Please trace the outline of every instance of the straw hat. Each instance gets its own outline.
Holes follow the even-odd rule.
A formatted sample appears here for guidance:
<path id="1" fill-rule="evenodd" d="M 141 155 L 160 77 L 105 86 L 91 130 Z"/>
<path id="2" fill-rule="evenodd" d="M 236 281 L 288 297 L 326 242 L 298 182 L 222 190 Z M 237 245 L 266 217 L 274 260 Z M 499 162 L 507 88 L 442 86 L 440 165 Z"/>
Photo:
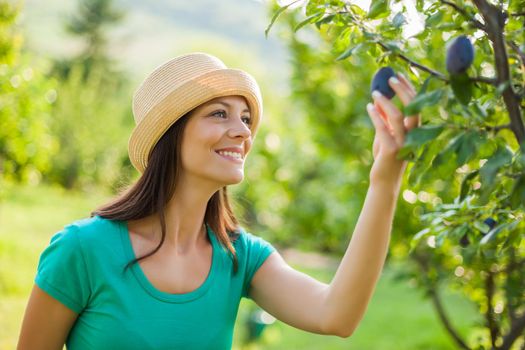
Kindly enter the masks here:
<path id="1" fill-rule="evenodd" d="M 251 126 L 252 135 L 255 135 L 262 117 L 262 97 L 257 83 L 253 77 L 242 70 L 228 68 L 224 63 L 214 56 L 204 53 L 197 52 L 176 57 L 157 67 L 142 83 L 134 93 L 132 105 L 133 113 L 136 125 L 130 137 L 128 145 L 128 151 L 131 162 L 136 169 L 142 173 L 147 166 L 150 153 L 154 146 L 171 125 L 188 112 L 208 101 L 221 96 L 240 95 L 246 98 L 253 122 Z"/>

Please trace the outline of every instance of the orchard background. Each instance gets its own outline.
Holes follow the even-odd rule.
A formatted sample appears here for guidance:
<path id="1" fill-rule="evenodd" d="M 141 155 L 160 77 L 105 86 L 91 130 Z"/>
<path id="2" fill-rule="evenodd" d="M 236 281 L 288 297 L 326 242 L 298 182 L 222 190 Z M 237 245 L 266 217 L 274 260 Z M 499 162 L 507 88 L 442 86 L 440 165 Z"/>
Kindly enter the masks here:
<path id="1" fill-rule="evenodd" d="M 525 226 L 523 219 L 525 196 L 524 114 L 525 104 L 525 2 L 449 1 L 306 1 L 270 2 L 200 1 L 176 5 L 166 1 L 121 3 L 109 0 L 82 0 L 68 3 L 0 0 L 0 314 L 0 349 L 14 348 L 39 256 L 54 232 L 70 221 L 88 216 L 93 208 L 108 200 L 121 186 L 135 180 L 137 175 L 127 157 L 127 141 L 133 125 L 130 96 L 145 74 L 167 58 L 190 51 L 205 51 L 253 74 L 262 87 L 266 117 L 247 162 L 245 182 L 231 188 L 237 201 L 236 211 L 248 230 L 275 243 L 292 265 L 328 283 L 350 239 L 368 187 L 374 129 L 366 113 L 372 78 L 379 68 L 388 66 L 408 77 L 420 94 L 406 109 L 395 96 L 392 100 L 409 115 L 420 112 L 423 125 L 409 133 L 400 155 L 410 161 L 397 207 L 388 262 L 363 322 L 351 338 L 322 337 L 275 322 L 255 341 L 246 341 L 248 314 L 257 307 L 252 302 L 242 301 L 234 348 L 287 349 L 525 349 Z M 445 60 L 452 41 L 464 34 L 474 46 L 473 63 L 461 74 L 449 74 Z"/>

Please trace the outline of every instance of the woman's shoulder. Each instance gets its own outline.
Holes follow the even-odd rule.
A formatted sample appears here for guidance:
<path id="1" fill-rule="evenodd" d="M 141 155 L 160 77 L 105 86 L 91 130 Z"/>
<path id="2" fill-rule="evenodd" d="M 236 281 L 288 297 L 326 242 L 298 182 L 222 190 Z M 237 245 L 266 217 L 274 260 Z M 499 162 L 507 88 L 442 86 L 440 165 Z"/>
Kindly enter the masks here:
<path id="1" fill-rule="evenodd" d="M 273 246 L 264 238 L 248 231 L 242 227 L 239 227 L 238 231 L 237 238 L 234 242 L 234 246 L 238 252 L 239 251 L 249 254 L 255 251 L 265 250 L 268 249 L 272 250 Z"/>
<path id="2" fill-rule="evenodd" d="M 72 239 L 72 236 L 76 236 L 78 240 L 85 244 L 93 243 L 96 244 L 100 241 L 107 240 L 108 236 L 119 231 L 121 222 L 112 220 L 98 216 L 94 216 L 87 218 L 81 218 L 64 225 L 63 229 L 58 232 L 52 237 L 51 242 L 59 238 L 62 239 Z"/>

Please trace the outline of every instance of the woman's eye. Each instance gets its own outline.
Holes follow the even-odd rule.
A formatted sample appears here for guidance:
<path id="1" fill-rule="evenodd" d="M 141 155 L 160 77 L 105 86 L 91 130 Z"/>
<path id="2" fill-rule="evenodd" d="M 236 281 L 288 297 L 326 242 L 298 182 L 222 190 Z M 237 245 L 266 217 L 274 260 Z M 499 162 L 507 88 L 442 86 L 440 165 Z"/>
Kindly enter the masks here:
<path id="1" fill-rule="evenodd" d="M 220 110 L 213 113 L 212 112 L 212 116 L 218 116 L 221 118 L 226 117 L 226 113 L 224 110 Z M 246 117 L 242 117 L 242 119 L 247 125 L 251 125 L 252 124 L 252 120 L 250 116 L 244 116 Z"/>
<path id="2" fill-rule="evenodd" d="M 222 114 L 226 115 L 226 112 L 223 110 L 219 110 L 221 111 L 214 112 L 212 115 L 214 116 Z"/>

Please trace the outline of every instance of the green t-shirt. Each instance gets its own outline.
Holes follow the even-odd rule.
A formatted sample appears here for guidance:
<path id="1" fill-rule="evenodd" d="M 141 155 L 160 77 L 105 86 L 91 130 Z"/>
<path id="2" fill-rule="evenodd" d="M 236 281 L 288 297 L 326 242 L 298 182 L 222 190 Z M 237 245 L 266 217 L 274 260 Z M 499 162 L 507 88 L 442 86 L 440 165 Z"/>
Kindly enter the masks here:
<path id="1" fill-rule="evenodd" d="M 49 245 L 41 254 L 35 279 L 37 285 L 79 315 L 68 336 L 66 343 L 69 350 L 140 349 L 231 349 L 233 330 L 241 297 L 247 297 L 253 275 L 275 248 L 268 242 L 241 229 L 240 237 L 234 242 L 239 264 L 237 274 L 233 274 L 233 261 L 207 224 L 207 232 L 213 247 L 212 265 L 204 284 L 191 292 L 183 294 L 172 294 L 160 291 L 151 284 L 137 263 L 123 272 L 125 264 L 135 258 L 125 221 L 115 221 L 95 216 L 73 222 L 52 237 Z"/>

